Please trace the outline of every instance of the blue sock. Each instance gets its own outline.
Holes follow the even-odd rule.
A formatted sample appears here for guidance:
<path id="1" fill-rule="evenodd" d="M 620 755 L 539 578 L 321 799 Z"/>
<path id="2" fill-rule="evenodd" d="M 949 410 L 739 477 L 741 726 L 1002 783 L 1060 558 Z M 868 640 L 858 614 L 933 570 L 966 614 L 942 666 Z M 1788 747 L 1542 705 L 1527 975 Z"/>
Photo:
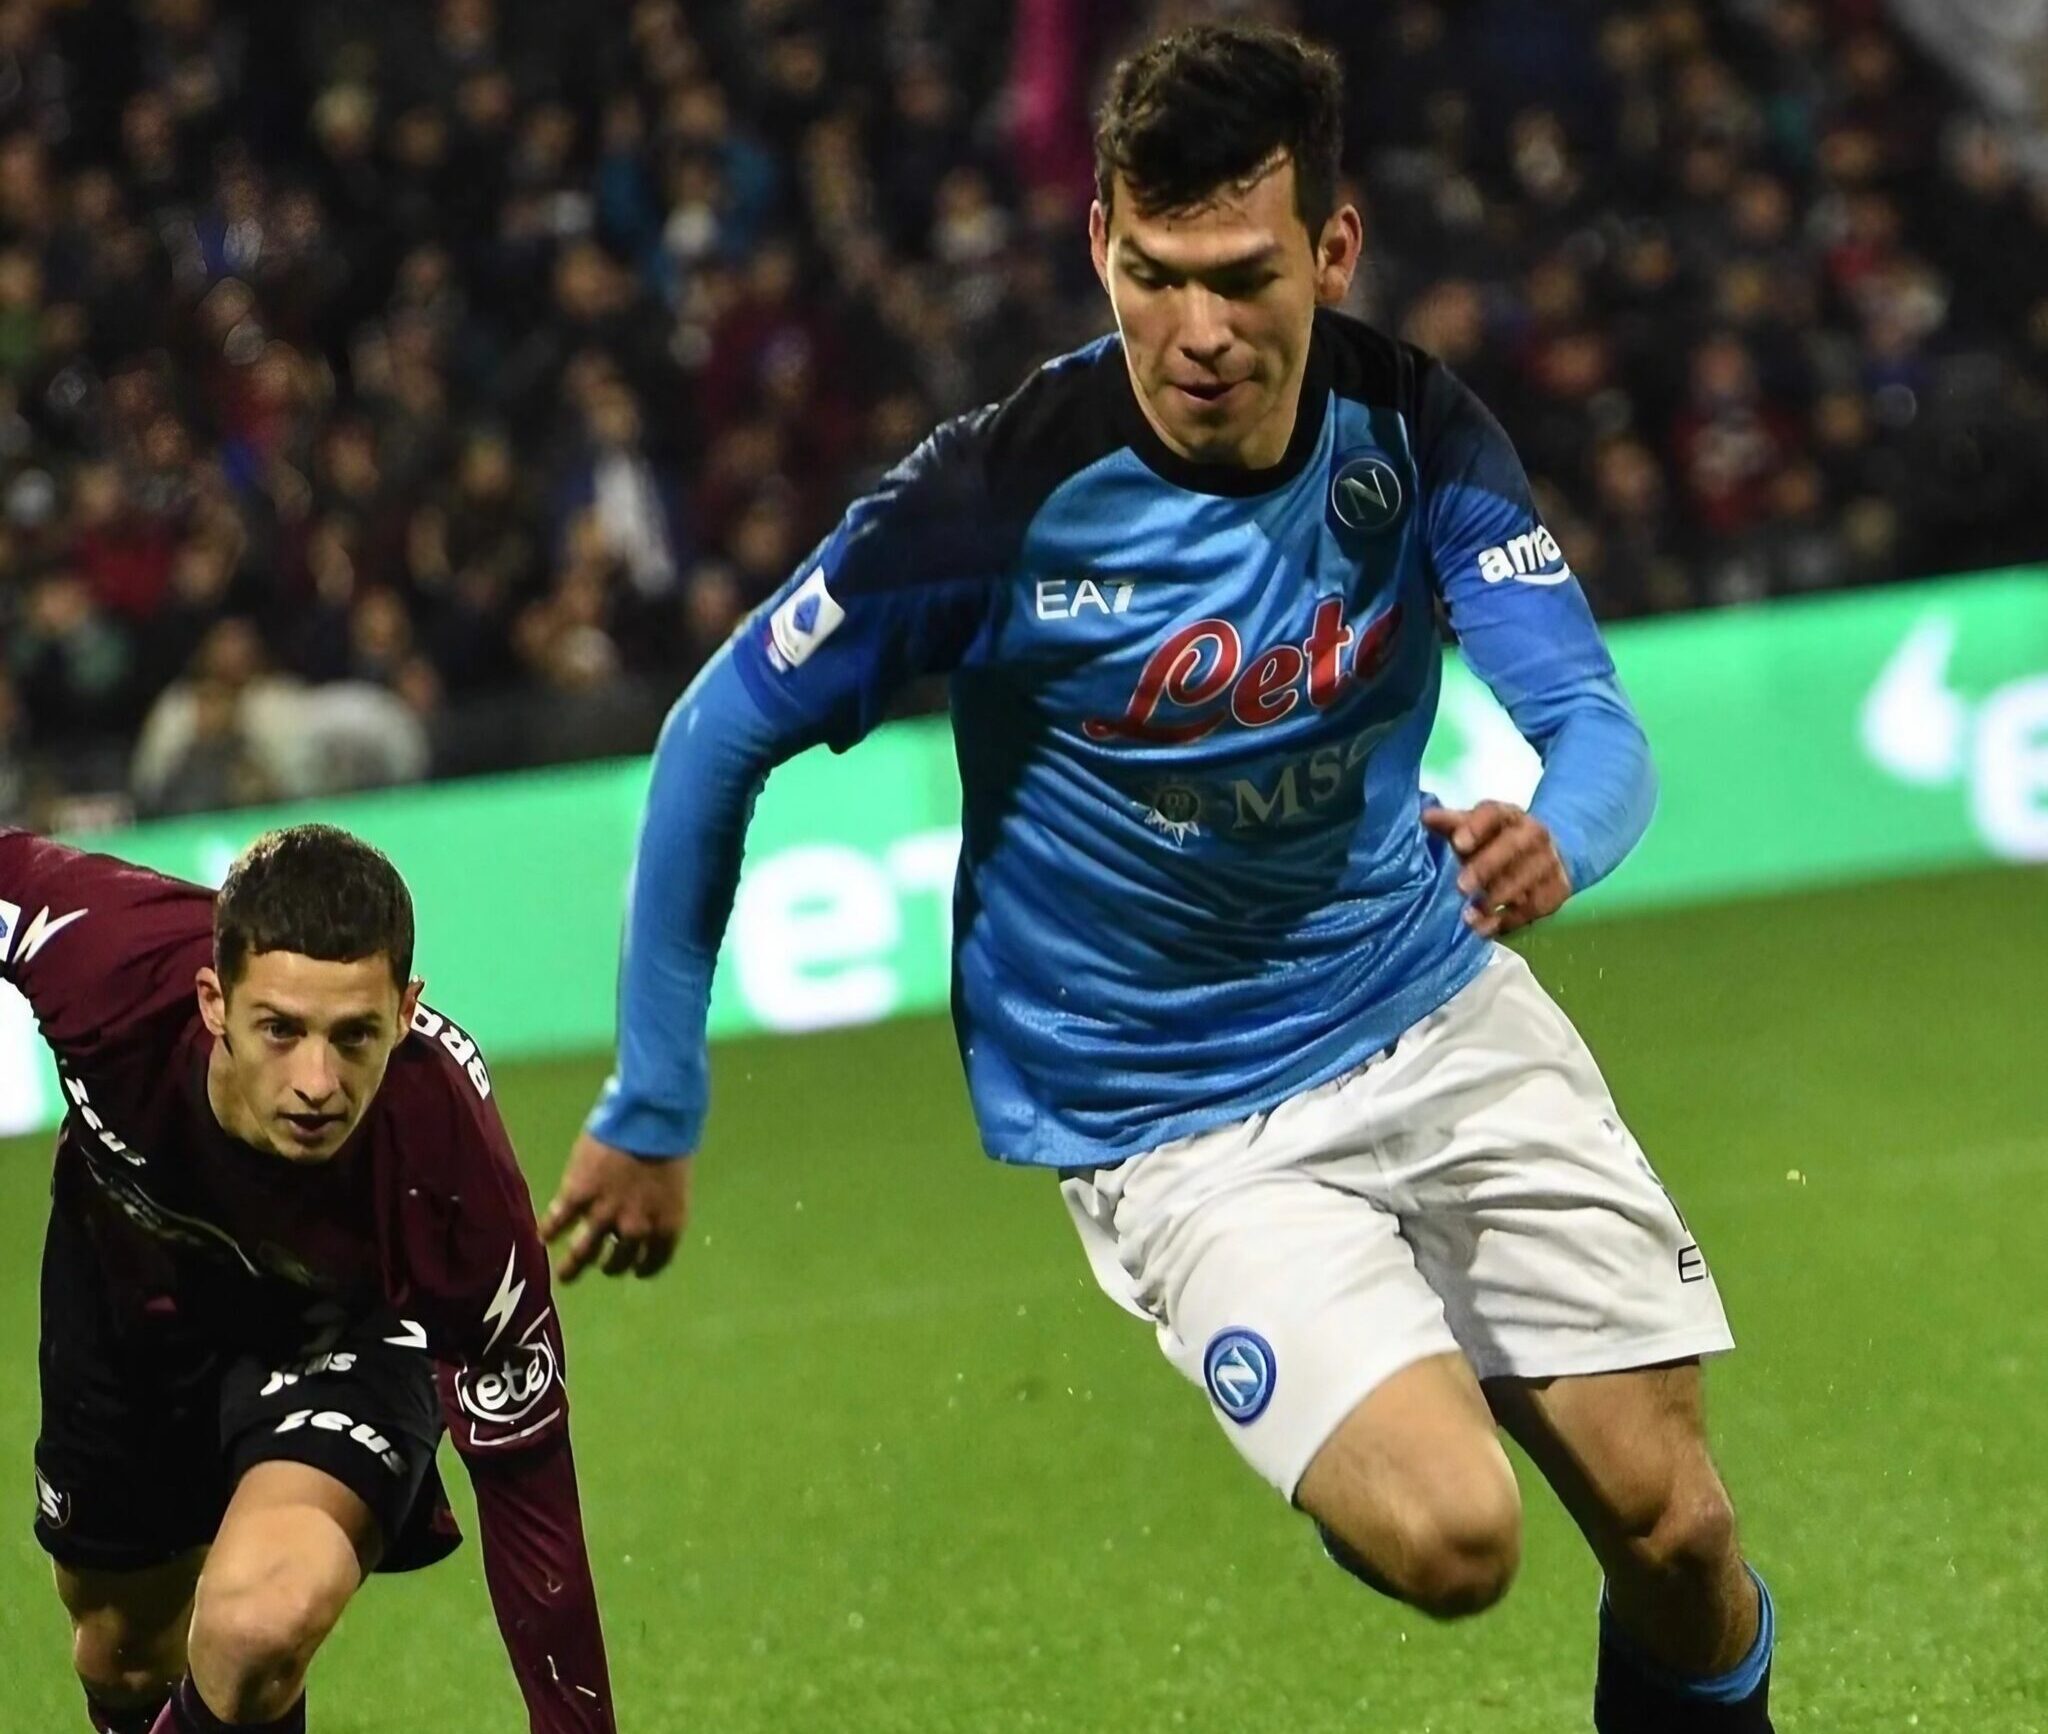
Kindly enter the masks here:
<path id="1" fill-rule="evenodd" d="M 1618 1625 L 1602 1592 L 1599 1656 L 1593 1723 L 1598 1734 L 1773 1734 L 1767 1704 L 1775 1628 L 1774 1606 L 1763 1580 L 1750 1568 L 1758 1593 L 1758 1634 L 1748 1654 L 1727 1673 L 1705 1678 L 1680 1676 L 1652 1659 Z"/>

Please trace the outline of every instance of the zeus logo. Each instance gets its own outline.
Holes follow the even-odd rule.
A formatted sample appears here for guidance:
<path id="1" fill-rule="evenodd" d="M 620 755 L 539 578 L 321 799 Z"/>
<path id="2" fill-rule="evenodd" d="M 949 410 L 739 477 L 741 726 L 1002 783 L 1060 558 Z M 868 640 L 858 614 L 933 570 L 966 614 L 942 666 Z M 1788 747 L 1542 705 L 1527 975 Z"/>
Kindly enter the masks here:
<path id="1" fill-rule="evenodd" d="M 273 1370 L 258 1397 L 269 1397 L 300 1382 L 304 1378 L 328 1372 L 347 1373 L 354 1368 L 357 1356 L 349 1352 L 322 1354 L 295 1366 Z"/>
<path id="2" fill-rule="evenodd" d="M 1495 584 L 1511 578 L 1524 583 L 1543 586 L 1563 584 L 1574 576 L 1553 534 L 1539 523 L 1532 532 L 1514 537 L 1504 544 L 1484 550 L 1479 557 L 1479 573 L 1484 582 Z"/>
<path id="3" fill-rule="evenodd" d="M 1230 621 L 1203 619 L 1178 630 L 1150 655 L 1121 717 L 1086 719 L 1082 732 L 1092 741 L 1124 740 L 1176 744 L 1202 740 L 1229 719 L 1250 730 L 1272 725 L 1296 711 L 1304 697 L 1313 709 L 1325 709 L 1359 685 L 1375 679 L 1386 667 L 1398 640 L 1404 612 L 1398 603 L 1361 631 L 1343 621 L 1341 600 L 1329 597 L 1318 605 L 1307 638 L 1262 650 L 1247 661 L 1241 637 Z"/>
<path id="4" fill-rule="evenodd" d="M 339 1411 L 302 1409 L 290 1413 L 273 1431 L 280 1436 L 308 1427 L 322 1433 L 343 1434 L 376 1456 L 389 1473 L 396 1475 L 404 1473 L 405 1461 L 386 1436 L 367 1423 L 358 1423 L 350 1416 Z"/>

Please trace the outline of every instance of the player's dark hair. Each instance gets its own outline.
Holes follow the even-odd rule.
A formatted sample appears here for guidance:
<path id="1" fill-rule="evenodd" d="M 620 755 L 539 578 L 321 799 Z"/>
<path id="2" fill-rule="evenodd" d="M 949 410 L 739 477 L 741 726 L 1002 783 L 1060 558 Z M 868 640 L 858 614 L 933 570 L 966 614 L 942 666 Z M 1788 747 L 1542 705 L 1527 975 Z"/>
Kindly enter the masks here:
<path id="1" fill-rule="evenodd" d="M 1314 243 L 1335 207 L 1342 143 L 1342 70 L 1333 54 L 1291 33 L 1264 26 L 1204 23 L 1180 29 L 1138 50 L 1117 65 L 1096 122 L 1095 149 L 1097 195 L 1107 213 L 1112 207 L 1116 180 L 1121 175 L 1139 210 L 1150 215 L 1197 209 L 1223 190 L 1252 183 L 1283 152 L 1295 163 L 1296 207 Z"/>
<path id="2" fill-rule="evenodd" d="M 216 898 L 214 920 L 215 966 L 225 989 L 234 987 L 251 955 L 273 951 L 290 952 L 326 961 L 354 961 L 383 953 L 401 990 L 410 978 L 414 945 L 414 915 L 410 893 L 398 871 L 382 852 L 344 830 L 326 824 L 305 824 L 268 832 L 251 844 L 232 867 Z"/>

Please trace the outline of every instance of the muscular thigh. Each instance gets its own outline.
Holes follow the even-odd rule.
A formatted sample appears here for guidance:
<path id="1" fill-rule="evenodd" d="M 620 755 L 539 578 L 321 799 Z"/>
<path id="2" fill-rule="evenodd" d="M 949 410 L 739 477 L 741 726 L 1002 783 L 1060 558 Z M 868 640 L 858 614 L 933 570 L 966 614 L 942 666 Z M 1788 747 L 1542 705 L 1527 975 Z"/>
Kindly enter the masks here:
<path id="1" fill-rule="evenodd" d="M 334 1477 L 301 1462 L 271 1460 L 257 1463 L 240 1479 L 197 1586 L 190 1642 L 192 1678 L 200 1694 L 232 1720 L 270 1722 L 298 1695 L 306 1668 L 375 1563 L 382 1547 L 382 1529 L 365 1501 Z"/>
<path id="2" fill-rule="evenodd" d="M 238 1483 L 202 1575 L 202 1584 L 267 1577 L 299 1569 L 352 1593 L 360 1579 L 375 1569 L 384 1547 L 383 1528 L 371 1508 L 355 1491 L 326 1472 L 300 1462 L 271 1460 L 254 1464 Z"/>
<path id="3" fill-rule="evenodd" d="M 1485 1397 L 1462 1355 L 1435 1355 L 1401 1370 L 1357 1404 L 1313 1458 L 1297 1490 L 1296 1503 L 1327 1529 L 1348 1536 L 1436 1527 L 1438 1517 L 1480 1511 L 1493 1514 L 1516 1503 L 1512 1470 L 1499 1443 Z"/>

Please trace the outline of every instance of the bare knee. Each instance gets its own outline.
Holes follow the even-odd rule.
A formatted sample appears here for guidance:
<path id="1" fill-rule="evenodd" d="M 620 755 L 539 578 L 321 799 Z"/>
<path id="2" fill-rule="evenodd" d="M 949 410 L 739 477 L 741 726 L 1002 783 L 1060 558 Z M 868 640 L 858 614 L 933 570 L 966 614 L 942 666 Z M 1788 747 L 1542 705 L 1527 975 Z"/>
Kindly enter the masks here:
<path id="1" fill-rule="evenodd" d="M 1439 1619 L 1450 1620 L 1482 1613 L 1503 1599 L 1519 1567 L 1521 1544 L 1520 1494 L 1504 1460 L 1497 1465 L 1479 1464 L 1464 1474 L 1452 1473 L 1381 1503 L 1365 1522 L 1344 1514 L 1321 1525 L 1332 1559 L 1370 1586 Z"/>
<path id="2" fill-rule="evenodd" d="M 185 1644 L 193 1584 L 200 1569 L 196 1552 L 154 1567 L 118 1572 L 86 1570 L 56 1564 L 53 1574 L 55 1586 L 72 1623 L 72 1664 L 83 1687 L 93 1699 L 114 1709 L 140 1708 L 160 1701 L 186 1670 Z"/>
<path id="3" fill-rule="evenodd" d="M 1519 1495 L 1510 1472 L 1469 1484 L 1452 1499 L 1432 1497 L 1409 1508 L 1397 1526 L 1401 1562 L 1396 1579 L 1403 1600 L 1434 1617 L 1447 1620 L 1483 1613 L 1504 1598 L 1520 1564 L 1521 1518 Z"/>
<path id="4" fill-rule="evenodd" d="M 1312 1460 L 1296 1491 L 1296 1502 L 1320 1524 L 1333 1559 L 1370 1586 L 1442 1619 L 1481 1613 L 1505 1595 L 1520 1561 L 1520 1493 L 1479 1387 L 1461 1357 L 1448 1353 L 1416 1363 L 1376 1388 L 1345 1420 Z"/>
<path id="5" fill-rule="evenodd" d="M 1711 1468 L 1703 1465 L 1700 1470 L 1675 1481 L 1662 1495 L 1631 1513 L 1622 1538 L 1630 1571 L 1646 1581 L 1668 1584 L 1709 1581 L 1733 1569 L 1738 1561 L 1735 1513 L 1729 1496 Z"/>
<path id="6" fill-rule="evenodd" d="M 93 1699 L 117 1710 L 160 1702 L 182 1673 L 181 1648 L 174 1634 L 139 1626 L 122 1610 L 110 1606 L 73 1614 L 72 1660 L 80 1682 Z"/>
<path id="7" fill-rule="evenodd" d="M 202 1575 L 195 1604 L 190 1640 L 193 1678 L 211 1707 L 225 1720 L 262 1722 L 280 1719 L 299 1699 L 313 1656 L 335 1624 L 355 1584 L 279 1557 L 267 1562 L 248 1562 Z"/>

